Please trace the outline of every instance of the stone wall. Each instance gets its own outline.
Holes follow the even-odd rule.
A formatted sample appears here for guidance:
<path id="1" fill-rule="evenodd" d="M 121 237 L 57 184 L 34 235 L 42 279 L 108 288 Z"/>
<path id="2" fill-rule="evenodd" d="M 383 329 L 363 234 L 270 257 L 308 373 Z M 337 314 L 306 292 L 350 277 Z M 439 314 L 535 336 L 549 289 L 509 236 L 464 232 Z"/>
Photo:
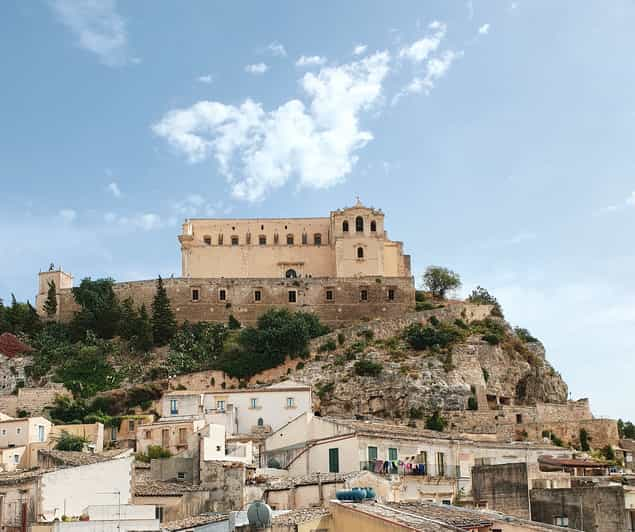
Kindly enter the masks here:
<path id="1" fill-rule="evenodd" d="M 361 277 L 357 278 L 318 278 L 284 279 L 226 278 L 212 279 L 172 278 L 163 280 L 178 321 L 207 321 L 226 322 L 231 314 L 243 324 L 253 324 L 261 314 L 271 307 L 281 307 L 314 312 L 328 325 L 339 326 L 375 318 L 390 318 L 402 315 L 414 309 L 414 283 L 411 277 L 390 278 L 384 277 Z M 131 297 L 137 305 L 143 304 L 150 308 L 156 289 L 156 281 L 117 282 L 113 288 L 120 300 Z M 59 290 L 59 320 L 69 321 L 78 309 L 71 290 Z M 194 301 L 191 294 L 194 289 L 198 289 L 199 299 Z M 295 303 L 289 302 L 289 292 L 295 292 Z M 332 292 L 333 297 L 330 301 L 326 299 L 327 290 Z M 260 301 L 255 301 L 255 292 L 260 291 Z M 362 300 L 362 291 L 366 293 L 367 300 Z M 389 300 L 389 289 L 395 298 Z M 223 290 L 226 299 L 221 299 Z"/>
<path id="2" fill-rule="evenodd" d="M 23 385 L 26 379 L 25 374 L 25 366 L 32 364 L 33 361 L 31 356 L 18 356 L 10 358 L 6 357 L 4 354 L 0 354 L 0 393 L 10 393 L 14 391 L 19 383 Z"/>
<path id="3" fill-rule="evenodd" d="M 568 517 L 568 527 L 589 532 L 611 532 L 627 530 L 627 521 L 623 488 L 619 486 L 606 486 L 604 487 L 591 487 L 556 489 L 534 489 L 530 490 L 531 512 L 532 520 L 550 524 L 554 524 L 554 518 L 564 516 Z"/>
<path id="4" fill-rule="evenodd" d="M 228 511 L 243 508 L 244 504 L 245 494 L 246 468 L 244 464 L 236 462 L 218 461 L 208 461 L 200 461 L 200 484 L 202 488 L 208 490 L 213 511 Z"/>
<path id="5" fill-rule="evenodd" d="M 32 388 L 19 388 L 17 394 L 4 395 L 0 395 L 0 412 L 5 413 L 11 416 L 17 416 L 18 411 L 26 411 L 32 416 L 39 415 L 43 413 L 44 408 L 53 404 L 57 395 L 70 395 L 70 392 L 61 384 L 51 383 L 44 387 Z"/>
<path id="6" fill-rule="evenodd" d="M 526 463 L 511 463 L 507 464 L 487 465 L 477 465 L 472 468 L 472 493 L 475 504 L 485 503 L 489 509 L 523 518 L 529 518 L 528 476 Z"/>
<path id="7" fill-rule="evenodd" d="M 619 436 L 616 420 L 606 419 L 583 419 L 575 421 L 549 422 L 540 422 L 527 424 L 523 426 L 528 435 L 528 439 L 536 440 L 542 437 L 543 431 L 548 431 L 561 439 L 565 445 L 572 444 L 577 447 L 579 444 L 579 434 L 582 429 L 586 430 L 589 437 L 589 445 L 594 449 L 600 449 L 608 445 L 615 447 L 619 446 Z"/>

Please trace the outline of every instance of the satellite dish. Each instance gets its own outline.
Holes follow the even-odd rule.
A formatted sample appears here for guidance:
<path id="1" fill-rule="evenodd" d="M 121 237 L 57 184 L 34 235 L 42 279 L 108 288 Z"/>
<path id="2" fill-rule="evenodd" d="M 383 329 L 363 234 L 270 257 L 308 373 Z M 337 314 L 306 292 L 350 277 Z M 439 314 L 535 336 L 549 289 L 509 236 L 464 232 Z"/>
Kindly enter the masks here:
<path id="1" fill-rule="evenodd" d="M 263 501 L 258 500 L 249 505 L 247 512 L 247 516 L 249 524 L 256 529 L 263 529 L 271 527 L 272 511 L 270 507 Z"/>

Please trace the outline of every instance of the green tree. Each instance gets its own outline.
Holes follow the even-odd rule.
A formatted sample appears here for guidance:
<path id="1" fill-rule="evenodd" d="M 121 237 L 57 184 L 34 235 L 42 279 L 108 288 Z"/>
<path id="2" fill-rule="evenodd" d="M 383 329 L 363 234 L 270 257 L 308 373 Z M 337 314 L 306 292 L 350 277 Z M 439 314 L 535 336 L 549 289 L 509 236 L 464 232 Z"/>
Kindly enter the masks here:
<path id="1" fill-rule="evenodd" d="M 155 345 L 162 346 L 168 344 L 177 331 L 177 325 L 175 317 L 162 279 L 159 275 L 156 286 L 156 291 L 152 305 L 152 327 L 153 337 Z"/>
<path id="2" fill-rule="evenodd" d="M 618 430 L 620 438 L 635 439 L 635 426 L 632 422 L 628 421 L 623 421 L 622 419 L 618 419 Z"/>
<path id="3" fill-rule="evenodd" d="M 62 431 L 62 433 L 55 447 L 56 450 L 65 451 L 82 451 L 85 445 L 90 441 L 83 437 L 74 435 L 66 431 Z"/>
<path id="4" fill-rule="evenodd" d="M 20 334 L 31 335 L 38 331 L 41 327 L 41 321 L 35 309 L 29 302 L 23 303 L 18 302 L 12 293 L 12 303 L 10 307 L 5 309 L 5 318 L 7 330 L 15 334 Z"/>
<path id="5" fill-rule="evenodd" d="M 132 298 L 128 297 L 122 301 L 120 308 L 120 315 L 118 333 L 120 337 L 126 340 L 130 340 L 136 335 L 139 315 L 136 309 Z"/>
<path id="6" fill-rule="evenodd" d="M 435 411 L 432 415 L 426 418 L 425 427 L 430 430 L 433 430 L 442 432 L 445 428 L 448 422 L 441 416 L 439 411 Z"/>
<path id="7" fill-rule="evenodd" d="M 460 275 L 447 268 L 438 266 L 429 266 L 426 270 L 423 276 L 423 285 L 437 298 L 444 299 L 448 291 L 458 289 L 461 285 Z"/>
<path id="8" fill-rule="evenodd" d="M 139 352 L 147 352 L 152 348 L 153 342 L 153 335 L 152 324 L 146 308 L 143 303 L 139 310 L 135 325 L 135 333 L 132 339 L 132 344 L 135 350 Z"/>
<path id="9" fill-rule="evenodd" d="M 52 280 L 48 282 L 48 288 L 47 297 L 44 303 L 43 309 L 46 313 L 47 317 L 51 318 L 55 316 L 57 312 L 57 300 L 56 287 L 55 282 Z"/>
<path id="10" fill-rule="evenodd" d="M 583 428 L 581 428 L 579 432 L 580 449 L 583 451 L 589 451 L 590 449 L 588 432 Z"/>
<path id="11" fill-rule="evenodd" d="M 71 323 L 74 339 L 79 340 L 85 337 L 87 331 L 92 331 L 100 338 L 109 339 L 114 337 L 118 331 L 120 320 L 120 306 L 113 288 L 114 282 L 111 278 L 93 280 L 86 278 L 81 281 L 79 286 L 71 289 L 76 302 L 80 307 L 80 311 L 76 313 Z"/>
<path id="12" fill-rule="evenodd" d="M 502 308 L 496 298 L 492 295 L 484 288 L 478 285 L 471 293 L 468 297 L 467 301 L 474 304 L 485 305 L 493 305 L 492 315 L 503 318 Z"/>
<path id="13" fill-rule="evenodd" d="M 7 319 L 7 310 L 5 306 L 4 307 L 4 302 L 0 297 L 0 334 L 8 331 L 9 329 L 9 325 Z"/>
<path id="14" fill-rule="evenodd" d="M 223 324 L 203 322 L 192 324 L 185 322 L 170 342 L 170 352 L 168 356 L 169 371 L 179 374 L 203 370 L 217 366 L 219 357 L 223 349 L 225 339 L 228 335 L 227 330 Z"/>

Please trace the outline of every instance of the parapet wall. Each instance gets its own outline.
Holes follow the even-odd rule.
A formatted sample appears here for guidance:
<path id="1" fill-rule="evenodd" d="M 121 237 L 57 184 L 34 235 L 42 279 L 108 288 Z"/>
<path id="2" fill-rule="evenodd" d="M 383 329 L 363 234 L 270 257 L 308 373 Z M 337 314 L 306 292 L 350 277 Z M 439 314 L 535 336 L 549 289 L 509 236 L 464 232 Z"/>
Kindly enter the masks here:
<path id="1" fill-rule="evenodd" d="M 414 283 L 411 277 L 362 277 L 358 278 L 247 279 L 230 278 L 210 279 L 170 278 L 163 281 L 178 321 L 207 321 L 226 322 L 230 314 L 244 324 L 253 324 L 261 314 L 271 307 L 280 307 L 315 312 L 324 323 L 333 326 L 340 326 L 375 318 L 392 318 L 414 310 Z M 156 291 L 156 280 L 115 283 L 114 290 L 121 301 L 129 297 L 138 305 L 145 304 L 149 309 Z M 70 289 L 59 290 L 59 320 L 68 322 L 78 309 Z"/>

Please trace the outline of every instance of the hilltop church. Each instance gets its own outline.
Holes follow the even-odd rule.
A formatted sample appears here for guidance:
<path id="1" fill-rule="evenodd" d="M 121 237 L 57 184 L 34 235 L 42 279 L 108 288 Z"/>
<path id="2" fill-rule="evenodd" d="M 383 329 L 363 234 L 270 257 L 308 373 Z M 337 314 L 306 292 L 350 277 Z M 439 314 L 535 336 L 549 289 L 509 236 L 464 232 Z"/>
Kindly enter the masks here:
<path id="1" fill-rule="evenodd" d="M 226 321 L 231 314 L 244 324 L 252 324 L 262 312 L 273 306 L 283 306 L 316 312 L 326 324 L 339 325 L 363 319 L 396 316 L 414 308 L 414 287 L 409 256 L 404 254 L 402 242 L 389 240 L 384 224 L 384 215 L 381 210 L 363 206 L 359 200 L 355 206 L 331 212 L 329 217 L 315 218 L 231 219 L 187 219 L 178 238 L 181 246 L 182 277 L 165 279 L 165 285 L 178 321 Z M 58 319 L 65 321 L 71 318 L 77 308 L 72 296 L 73 277 L 60 269 L 40 273 L 36 308 L 41 312 L 47 293 L 49 281 L 54 281 L 58 291 Z M 115 290 L 120 300 L 130 296 L 138 304 L 150 305 L 155 291 L 155 280 L 115 283 Z"/>

